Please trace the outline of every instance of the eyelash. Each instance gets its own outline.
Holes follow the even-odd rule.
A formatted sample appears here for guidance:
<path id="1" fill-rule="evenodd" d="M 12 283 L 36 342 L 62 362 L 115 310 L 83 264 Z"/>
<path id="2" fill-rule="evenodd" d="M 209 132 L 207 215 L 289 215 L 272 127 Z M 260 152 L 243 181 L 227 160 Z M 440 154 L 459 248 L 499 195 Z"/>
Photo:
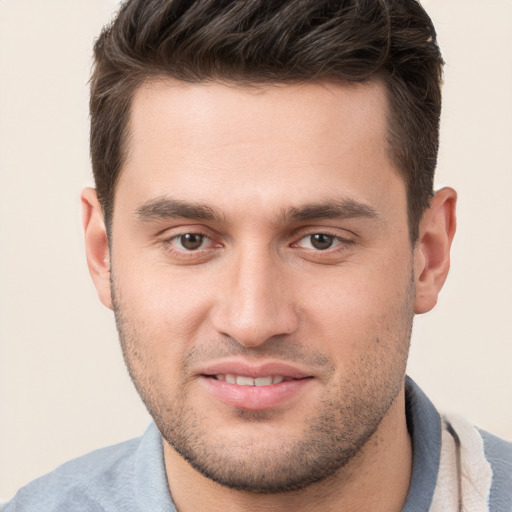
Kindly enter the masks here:
<path id="1" fill-rule="evenodd" d="M 188 232 L 180 233 L 168 238 L 164 240 L 164 244 L 166 252 L 183 257 L 191 257 L 198 254 L 202 253 L 205 249 L 201 247 L 197 249 L 192 250 L 188 250 L 184 248 L 180 250 L 176 249 L 173 244 L 175 241 L 187 235 L 191 235 L 199 237 L 202 237 L 201 246 L 205 240 L 213 241 L 206 233 L 195 231 L 190 231 Z"/>
<path id="2" fill-rule="evenodd" d="M 222 244 L 214 242 L 210 236 L 203 231 L 191 231 L 176 234 L 164 240 L 164 244 L 165 252 L 177 257 L 184 258 L 197 258 L 202 255 L 204 255 L 204 251 L 214 248 L 221 248 Z M 315 232 L 303 233 L 297 241 L 290 244 L 290 247 L 299 247 L 311 254 L 320 256 L 325 255 L 326 257 L 347 250 L 348 246 L 353 245 L 354 241 L 348 238 L 345 238 L 328 231 L 313 231 Z M 322 235 L 331 238 L 332 242 L 331 246 L 324 249 L 302 247 L 298 244 L 309 238 L 311 243 L 311 238 L 317 235 Z M 175 242 L 181 238 L 188 235 L 202 237 L 200 248 L 187 250 L 186 248 L 178 249 L 175 246 Z M 205 248 L 201 247 L 207 240 L 215 246 Z M 332 244 L 335 244 L 333 248 Z"/>
<path id="3" fill-rule="evenodd" d="M 306 250 L 317 253 L 321 253 L 332 254 L 333 252 L 345 250 L 347 245 L 351 245 L 355 242 L 349 238 L 345 238 L 333 233 L 326 231 L 316 231 L 314 232 L 306 233 L 299 238 L 298 242 L 294 242 L 291 246 L 296 246 L 302 241 L 309 238 L 311 241 L 311 238 L 317 235 L 325 236 L 331 238 L 333 243 L 337 242 L 337 244 L 333 247 L 330 246 L 324 249 L 312 248 L 311 249 L 303 248 Z"/>

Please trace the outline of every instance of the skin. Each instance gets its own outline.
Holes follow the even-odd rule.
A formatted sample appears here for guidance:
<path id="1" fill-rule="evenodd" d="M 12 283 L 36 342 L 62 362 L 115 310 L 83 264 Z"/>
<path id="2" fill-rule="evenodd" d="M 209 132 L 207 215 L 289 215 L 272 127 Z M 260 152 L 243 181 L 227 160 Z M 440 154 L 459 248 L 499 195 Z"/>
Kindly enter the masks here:
<path id="1" fill-rule="evenodd" d="M 451 188 L 438 191 L 422 221 L 419 240 L 412 248 L 408 232 L 406 187 L 390 158 L 386 140 L 387 97 L 381 83 L 284 85 L 244 88 L 219 84 L 188 84 L 162 79 L 139 88 L 132 104 L 130 150 L 116 188 L 110 251 L 101 210 L 92 188 L 82 194 L 88 264 L 102 303 L 115 310 L 124 356 L 134 383 L 164 436 L 164 455 L 171 494 L 180 512 L 199 510 L 365 510 L 400 511 L 408 491 L 412 458 L 404 406 L 404 379 L 413 315 L 432 309 L 448 272 L 450 244 L 455 230 L 455 193 Z M 299 390 L 275 406 L 264 408 L 238 407 L 221 402 L 206 385 L 205 367 L 227 361 L 235 365 L 287 364 L 307 376 Z"/>

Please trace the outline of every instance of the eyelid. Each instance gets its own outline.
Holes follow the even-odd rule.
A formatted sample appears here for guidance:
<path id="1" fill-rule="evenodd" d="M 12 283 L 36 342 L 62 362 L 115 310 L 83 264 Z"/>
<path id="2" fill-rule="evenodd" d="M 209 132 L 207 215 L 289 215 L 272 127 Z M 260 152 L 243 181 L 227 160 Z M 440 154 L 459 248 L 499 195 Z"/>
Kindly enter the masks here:
<path id="1" fill-rule="evenodd" d="M 165 252 L 178 260 L 189 261 L 208 259 L 213 255 L 212 250 L 225 247 L 224 241 L 219 241 L 219 235 L 203 226 L 197 225 L 182 225 L 180 226 L 167 229 L 161 237 L 159 243 L 162 245 Z M 305 250 L 305 253 L 314 254 L 320 257 L 324 257 L 333 256 L 346 250 L 352 245 L 356 243 L 355 239 L 358 235 L 345 229 L 333 229 L 314 226 L 306 226 L 297 231 L 293 237 L 294 241 L 289 244 L 288 247 Z M 305 247 L 301 245 L 304 239 L 318 234 L 325 235 L 333 238 L 333 245 L 325 249 L 320 249 L 313 247 Z M 203 246 L 197 249 L 192 249 L 180 248 L 174 241 L 187 234 L 191 234 L 204 237 Z M 341 230 L 346 236 L 340 233 Z"/>
<path id="2" fill-rule="evenodd" d="M 345 243 L 351 243 L 356 241 L 354 240 L 360 237 L 357 234 L 349 230 L 345 229 L 339 229 L 326 227 L 316 226 L 302 228 L 295 233 L 294 238 L 297 241 L 293 243 L 296 243 L 305 238 L 315 235 L 319 234 L 329 236 L 335 239 Z"/>
<path id="3" fill-rule="evenodd" d="M 168 226 L 153 235 L 162 241 L 167 241 L 188 234 L 198 235 L 206 237 L 213 240 L 218 237 L 218 234 L 207 226 L 199 223 L 181 223 L 174 226 Z"/>
<path id="4" fill-rule="evenodd" d="M 165 230 L 162 234 L 159 241 L 165 253 L 179 261 L 188 262 L 193 263 L 207 257 L 211 250 L 222 247 L 222 243 L 218 242 L 211 232 L 203 226 L 183 225 Z M 188 250 L 184 248 L 180 248 L 175 242 L 177 238 L 189 234 L 204 237 L 203 245 L 206 242 L 205 246 L 197 249 Z"/>
<path id="5" fill-rule="evenodd" d="M 208 240 L 212 240 L 209 236 L 203 233 L 193 232 L 185 232 L 180 234 L 175 235 L 167 239 L 167 243 L 173 242 L 187 235 L 192 235 L 197 236 L 202 238 L 200 247 L 196 249 L 188 249 L 184 248 L 180 249 L 185 253 L 189 253 L 198 252 L 203 249 L 204 249 L 203 244 Z"/>
<path id="6" fill-rule="evenodd" d="M 327 253 L 330 251 L 334 251 L 338 249 L 342 245 L 352 244 L 353 241 L 343 237 L 326 232 L 318 232 L 314 233 L 307 234 L 299 238 L 293 245 L 300 247 L 304 249 L 321 253 Z M 333 244 L 329 247 L 325 249 L 320 249 L 313 247 L 303 247 L 299 244 L 303 241 L 315 235 L 324 235 L 333 239 Z"/>

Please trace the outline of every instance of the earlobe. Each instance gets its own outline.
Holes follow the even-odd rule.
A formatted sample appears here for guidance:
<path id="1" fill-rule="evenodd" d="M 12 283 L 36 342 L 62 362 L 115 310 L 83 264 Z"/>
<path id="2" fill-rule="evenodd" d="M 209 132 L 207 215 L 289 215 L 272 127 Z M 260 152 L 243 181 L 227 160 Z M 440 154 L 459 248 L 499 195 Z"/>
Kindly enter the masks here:
<path id="1" fill-rule="evenodd" d="M 437 302 L 438 295 L 447 277 L 450 265 L 450 250 L 456 228 L 456 204 L 457 196 L 456 191 L 448 187 L 439 190 L 431 200 L 431 206 L 425 212 L 420 224 L 419 237 L 414 250 L 414 264 L 416 292 L 415 305 L 415 313 L 420 314 L 430 311 Z"/>
<path id="2" fill-rule="evenodd" d="M 89 271 L 101 301 L 107 307 L 112 309 L 112 305 L 110 285 L 110 260 L 109 247 L 107 233 L 102 210 L 95 189 L 91 188 L 85 188 L 81 194 L 82 212 L 82 217 L 85 239 L 86 254 Z"/>

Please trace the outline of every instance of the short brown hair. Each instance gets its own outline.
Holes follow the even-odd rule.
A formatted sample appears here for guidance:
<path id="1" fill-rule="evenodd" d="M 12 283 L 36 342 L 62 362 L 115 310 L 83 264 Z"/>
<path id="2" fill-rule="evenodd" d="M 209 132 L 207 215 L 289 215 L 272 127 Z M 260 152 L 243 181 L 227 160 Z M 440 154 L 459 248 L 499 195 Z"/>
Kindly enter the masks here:
<path id="1" fill-rule="evenodd" d="M 442 59 L 431 20 L 416 0 L 129 0 L 122 5 L 113 23 L 104 28 L 94 47 L 95 62 L 91 82 L 91 159 L 99 199 L 109 227 L 113 209 L 115 185 L 125 157 L 131 103 L 135 90 L 150 77 L 170 77 L 187 82 L 224 81 L 244 84 L 330 80 L 361 82 L 373 78 L 381 79 L 387 88 L 389 100 L 389 152 L 407 186 L 410 234 L 412 242 L 417 239 L 419 222 L 432 194 L 434 173 L 437 159 L 441 103 Z"/>

